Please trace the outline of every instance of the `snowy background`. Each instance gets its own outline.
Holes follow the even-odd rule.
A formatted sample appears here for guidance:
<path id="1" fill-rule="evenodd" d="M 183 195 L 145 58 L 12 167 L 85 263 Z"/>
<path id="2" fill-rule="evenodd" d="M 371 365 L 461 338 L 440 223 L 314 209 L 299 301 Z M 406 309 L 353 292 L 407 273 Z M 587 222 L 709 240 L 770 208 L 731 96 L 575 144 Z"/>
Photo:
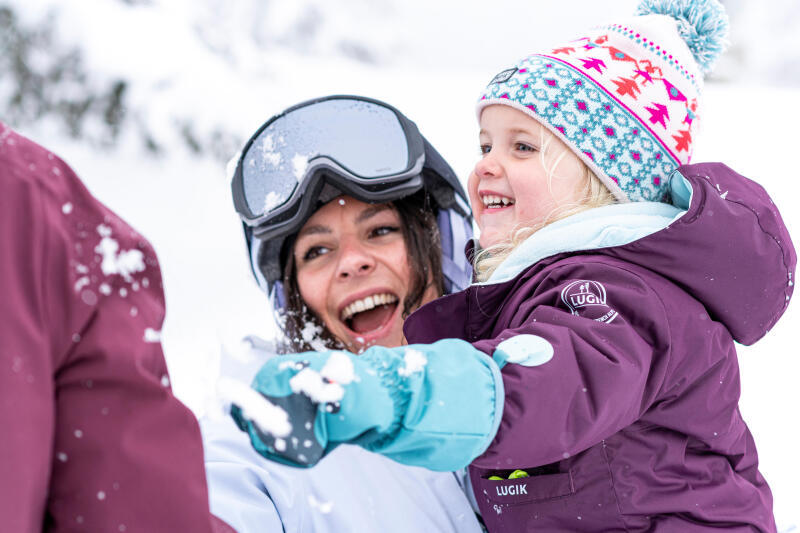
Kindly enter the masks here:
<path id="1" fill-rule="evenodd" d="M 636 0 L 579 1 L 545 0 L 479 2 L 470 0 L 65 0 L 0 0 L 0 119 L 62 156 L 82 177 L 92 192 L 151 240 L 162 264 L 168 310 L 162 338 L 175 392 L 198 416 L 209 412 L 223 353 L 241 353 L 240 337 L 249 333 L 269 337 L 273 329 L 266 301 L 250 277 L 239 222 L 233 210 L 225 165 L 248 135 L 274 113 L 301 100 L 333 93 L 363 94 L 388 101 L 410 116 L 465 180 L 478 155 L 474 101 L 486 81 L 524 54 L 577 37 L 582 28 L 628 16 Z M 800 245 L 800 191 L 797 141 L 800 136 L 800 5 L 794 0 L 749 1 L 728 0 L 733 45 L 707 85 L 703 130 L 696 143 L 695 161 L 721 160 L 764 185 L 777 203 L 796 242 Z M 800 352 L 795 334 L 800 330 L 800 305 L 794 303 L 771 333 L 753 347 L 741 347 L 742 409 L 758 444 L 762 471 L 773 488 L 779 532 L 800 531 L 800 468 L 798 427 Z"/>

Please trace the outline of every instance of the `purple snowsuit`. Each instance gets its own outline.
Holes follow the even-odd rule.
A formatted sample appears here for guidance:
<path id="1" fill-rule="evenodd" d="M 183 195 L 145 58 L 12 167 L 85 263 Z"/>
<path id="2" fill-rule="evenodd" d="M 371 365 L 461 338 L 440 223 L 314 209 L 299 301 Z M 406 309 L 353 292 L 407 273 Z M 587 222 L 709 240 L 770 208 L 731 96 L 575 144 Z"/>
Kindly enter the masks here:
<path id="1" fill-rule="evenodd" d="M 475 286 L 422 307 L 405 322 L 408 343 L 431 343 L 444 338 L 461 338 L 494 358 L 503 340 L 538 339 L 553 346 L 549 356 L 531 365 L 508 363 L 502 368 L 505 402 L 501 425 L 490 447 L 468 467 L 471 483 L 485 523 L 491 532 L 606 531 L 649 532 L 728 531 L 775 531 L 771 493 L 759 470 L 754 441 L 738 409 L 740 387 L 734 340 L 749 345 L 763 336 L 783 313 L 791 296 L 796 254 L 779 214 L 763 189 L 722 164 L 698 164 L 679 168 L 693 189 L 689 211 L 659 231 L 624 245 L 552 255 L 526 267 L 510 281 Z M 525 469 L 531 477 L 506 480 L 513 469 Z"/>
<path id="2" fill-rule="evenodd" d="M 165 313 L 159 266 L 153 249 L 145 239 L 92 197 L 67 165 L 51 153 L 0 124 L 0 531 L 19 533 L 68 531 L 191 532 L 231 531 L 209 515 L 200 432 L 193 414 L 172 395 L 158 335 Z"/>

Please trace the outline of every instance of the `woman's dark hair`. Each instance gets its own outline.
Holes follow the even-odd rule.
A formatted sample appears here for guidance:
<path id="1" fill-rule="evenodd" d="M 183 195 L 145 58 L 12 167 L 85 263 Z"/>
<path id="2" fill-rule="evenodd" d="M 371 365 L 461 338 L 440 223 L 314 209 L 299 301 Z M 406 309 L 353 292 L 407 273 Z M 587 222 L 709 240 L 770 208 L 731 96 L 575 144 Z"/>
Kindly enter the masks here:
<path id="1" fill-rule="evenodd" d="M 388 204 L 399 214 L 401 229 L 408 255 L 410 276 L 409 290 L 403 304 L 402 317 L 406 317 L 420 305 L 425 292 L 430 285 L 435 286 L 437 297 L 443 294 L 443 281 L 440 236 L 434 211 L 429 198 L 423 191 Z M 279 316 L 280 325 L 286 337 L 285 343 L 279 350 L 283 353 L 294 353 L 321 349 L 320 342 L 328 349 L 341 349 L 345 348 L 341 341 L 331 334 L 312 310 L 307 307 L 301 296 L 297 280 L 297 270 L 293 251 L 295 239 L 287 239 L 284 254 L 283 285 L 286 296 L 285 312 Z"/>

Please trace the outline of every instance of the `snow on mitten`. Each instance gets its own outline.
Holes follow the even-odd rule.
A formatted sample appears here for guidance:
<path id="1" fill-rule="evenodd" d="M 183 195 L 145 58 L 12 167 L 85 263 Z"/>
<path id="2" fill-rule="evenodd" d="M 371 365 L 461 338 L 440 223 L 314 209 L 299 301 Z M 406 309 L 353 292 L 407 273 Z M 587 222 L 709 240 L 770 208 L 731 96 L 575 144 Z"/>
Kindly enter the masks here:
<path id="1" fill-rule="evenodd" d="M 465 341 L 446 339 L 431 345 L 414 345 L 392 348 L 373 346 L 360 355 L 342 351 L 309 352 L 279 357 L 268 361 L 257 374 L 251 387 L 260 395 L 257 402 L 234 401 L 232 414 L 240 428 L 249 434 L 253 447 L 266 458 L 294 466 L 311 467 L 341 443 L 356 444 L 405 464 L 423 466 L 432 470 L 451 471 L 464 467 L 487 448 L 497 430 L 502 413 L 503 387 L 499 369 L 492 359 Z"/>

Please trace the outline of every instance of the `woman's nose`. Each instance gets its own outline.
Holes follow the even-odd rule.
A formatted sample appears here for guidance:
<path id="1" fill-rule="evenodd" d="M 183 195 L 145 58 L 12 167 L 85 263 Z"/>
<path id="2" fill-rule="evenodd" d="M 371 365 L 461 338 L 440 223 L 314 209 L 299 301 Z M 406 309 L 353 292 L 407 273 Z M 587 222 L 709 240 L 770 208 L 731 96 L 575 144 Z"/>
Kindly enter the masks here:
<path id="1" fill-rule="evenodd" d="M 340 279 L 345 279 L 369 273 L 374 269 L 376 263 L 374 257 L 358 239 L 352 239 L 341 243 L 340 257 L 337 267 L 337 277 Z"/>

